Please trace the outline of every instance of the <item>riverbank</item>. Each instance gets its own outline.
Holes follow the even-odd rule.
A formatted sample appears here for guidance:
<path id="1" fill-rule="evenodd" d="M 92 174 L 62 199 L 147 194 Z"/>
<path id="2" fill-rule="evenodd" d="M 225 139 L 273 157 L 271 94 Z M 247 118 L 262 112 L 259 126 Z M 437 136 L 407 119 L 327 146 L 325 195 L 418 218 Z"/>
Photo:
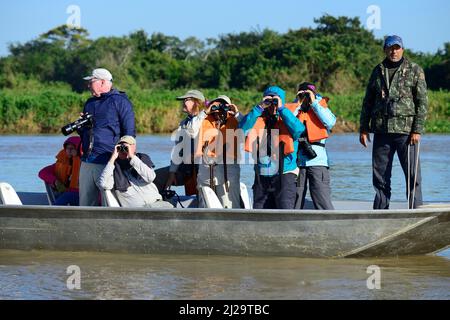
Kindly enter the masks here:
<path id="1" fill-rule="evenodd" d="M 28 134 L 59 133 L 62 126 L 75 120 L 82 110 L 84 103 L 89 97 L 89 93 L 80 94 L 63 87 L 52 86 L 37 90 L 13 90 L 9 89 L 0 91 L 0 134 Z M 131 90 L 127 92 L 134 106 L 138 134 L 145 134 L 170 133 L 176 128 L 183 115 L 180 111 L 179 103 L 174 97 L 184 94 L 185 90 Z M 337 117 L 337 123 L 333 131 L 337 133 L 348 132 L 354 132 L 358 130 L 361 105 L 364 93 L 360 92 L 350 95 L 333 95 L 323 94 L 330 97 L 330 107 Z M 429 111 L 426 126 L 426 133 L 450 133 L 450 91 L 429 91 Z M 247 113 L 261 98 L 261 93 L 254 91 L 233 90 L 221 91 L 213 89 L 202 90 L 207 98 L 212 99 L 220 94 L 226 93 L 240 109 L 243 113 Z M 294 97 L 294 93 L 287 93 L 287 100 L 291 101 Z"/>

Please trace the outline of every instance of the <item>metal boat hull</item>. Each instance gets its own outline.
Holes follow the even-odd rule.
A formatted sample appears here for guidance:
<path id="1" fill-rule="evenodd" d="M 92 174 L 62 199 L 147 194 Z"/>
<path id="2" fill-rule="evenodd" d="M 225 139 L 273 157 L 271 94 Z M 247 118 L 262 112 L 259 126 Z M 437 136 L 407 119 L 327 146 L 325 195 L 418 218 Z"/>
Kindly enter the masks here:
<path id="1" fill-rule="evenodd" d="M 248 256 L 287 256 L 329 258 L 346 257 L 365 257 L 426 254 L 441 250 L 450 244 L 450 208 L 435 208 L 410 211 L 406 210 L 373 211 L 369 210 L 301 211 L 249 210 L 178 209 L 171 210 L 131 208 L 28 206 L 8 206 L 0 205 L 0 248 L 27 250 L 33 249 L 138 253 L 209 254 Z"/>

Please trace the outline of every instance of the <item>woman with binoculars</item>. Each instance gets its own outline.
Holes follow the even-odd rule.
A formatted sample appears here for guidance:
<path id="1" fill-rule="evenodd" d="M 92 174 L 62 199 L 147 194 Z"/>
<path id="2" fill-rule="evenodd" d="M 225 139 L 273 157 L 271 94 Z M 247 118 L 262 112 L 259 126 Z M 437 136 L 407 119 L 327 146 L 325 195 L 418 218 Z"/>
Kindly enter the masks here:
<path id="1" fill-rule="evenodd" d="M 238 161 L 238 148 L 237 137 L 235 134 L 239 122 L 242 117 L 238 110 L 237 106 L 233 104 L 228 96 L 221 95 L 210 102 L 206 112 L 207 117 L 202 122 L 199 134 L 199 140 L 196 155 L 199 160 L 199 170 L 197 180 L 197 187 L 208 186 L 214 190 L 224 208 L 240 208 L 240 167 Z M 201 206 L 203 201 L 201 192 L 199 192 L 199 202 Z"/>
<path id="2" fill-rule="evenodd" d="M 329 99 L 318 94 L 314 85 L 305 81 L 299 85 L 297 89 L 297 100 L 293 105 L 297 106 L 297 118 L 305 125 L 306 129 L 299 140 L 299 147 L 297 164 L 300 169 L 298 180 L 297 196 L 295 208 L 301 210 L 304 206 L 305 198 L 307 191 L 307 185 L 309 180 L 310 194 L 316 209 L 327 210 L 332 210 L 334 209 L 331 199 L 329 164 L 327 153 L 325 147 L 326 140 L 337 119 L 328 107 L 327 103 Z"/>

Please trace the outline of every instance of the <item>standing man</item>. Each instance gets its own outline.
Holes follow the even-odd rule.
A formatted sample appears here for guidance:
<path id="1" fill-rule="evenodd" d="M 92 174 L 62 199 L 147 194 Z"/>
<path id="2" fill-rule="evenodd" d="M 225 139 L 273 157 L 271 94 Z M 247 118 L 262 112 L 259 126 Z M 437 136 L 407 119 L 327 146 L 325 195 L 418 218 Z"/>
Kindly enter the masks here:
<path id="1" fill-rule="evenodd" d="M 98 205 L 98 190 L 97 181 L 109 160 L 120 137 L 125 136 L 131 136 L 135 137 L 135 118 L 132 105 L 125 93 L 118 91 L 112 87 L 112 82 L 113 78 L 111 74 L 107 69 L 93 69 L 92 75 L 86 77 L 83 79 L 89 81 L 88 86 L 93 96 L 87 100 L 83 110 L 83 114 L 89 113 L 92 117 L 92 124 L 79 130 L 78 132 L 82 140 L 82 149 L 83 153 L 79 180 L 80 206 L 94 206 Z"/>
<path id="2" fill-rule="evenodd" d="M 373 209 L 388 209 L 391 195 L 391 175 L 393 158 L 396 151 L 405 175 L 407 194 L 409 208 L 416 208 L 422 204 L 421 178 L 419 156 L 420 137 L 424 130 L 424 123 L 426 118 L 428 101 L 427 94 L 427 87 L 423 68 L 403 57 L 404 49 L 402 39 L 398 36 L 393 35 L 386 38 L 384 44 L 386 59 L 373 70 L 366 92 L 360 117 L 360 142 L 365 148 L 370 140 L 369 132 L 374 133 L 374 142 L 372 155 L 373 177 L 373 184 L 376 192 Z"/>

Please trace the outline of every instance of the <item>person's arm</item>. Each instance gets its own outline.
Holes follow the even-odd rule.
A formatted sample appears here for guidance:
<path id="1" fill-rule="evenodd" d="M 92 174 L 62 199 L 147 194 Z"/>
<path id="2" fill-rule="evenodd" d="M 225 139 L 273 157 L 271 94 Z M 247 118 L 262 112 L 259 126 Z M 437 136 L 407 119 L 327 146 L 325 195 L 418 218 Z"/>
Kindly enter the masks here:
<path id="1" fill-rule="evenodd" d="M 244 116 L 241 112 L 237 112 L 235 116 L 236 119 L 239 124 L 242 120 L 243 120 Z"/>
<path id="2" fill-rule="evenodd" d="M 370 129 L 370 122 L 372 109 L 375 102 L 375 96 L 376 92 L 374 86 L 376 79 L 377 75 L 378 65 L 373 71 L 369 80 L 366 90 L 365 96 L 364 98 L 360 115 L 360 127 L 359 129 L 360 133 L 369 133 Z"/>
<path id="3" fill-rule="evenodd" d="M 241 118 L 239 122 L 239 126 L 238 127 L 243 130 L 245 135 L 253 128 L 257 120 L 262 114 L 264 110 L 261 106 L 257 105 L 248 113 L 248 114 Z"/>
<path id="4" fill-rule="evenodd" d="M 133 156 L 130 161 L 130 164 L 142 178 L 145 182 L 149 183 L 153 182 L 156 176 L 155 171 L 144 163 L 143 161 L 136 156 Z"/>
<path id="5" fill-rule="evenodd" d="M 427 86 L 423 69 L 418 66 L 415 77 L 415 83 L 413 89 L 413 95 L 415 107 L 416 115 L 413 122 L 412 129 L 412 133 L 422 134 L 424 130 L 424 125 L 427 114 L 428 107 L 428 103 Z"/>
<path id="6" fill-rule="evenodd" d="M 120 124 L 121 136 L 129 135 L 130 136 L 136 137 L 135 122 L 135 116 L 131 102 L 126 98 L 121 98 L 118 102 L 119 107 L 119 111 L 118 113 L 120 121 Z"/>
<path id="7" fill-rule="evenodd" d="M 192 138 L 196 138 L 200 129 L 202 122 L 207 116 L 206 112 L 204 111 L 200 111 L 198 115 L 193 117 L 190 121 L 186 123 L 186 131 L 188 135 Z"/>
<path id="8" fill-rule="evenodd" d="M 336 122 L 336 116 L 332 113 L 330 109 L 324 107 L 318 103 L 322 100 L 322 96 L 317 95 L 315 100 L 312 104 L 311 106 L 314 112 L 317 116 L 318 118 L 326 128 L 329 132 L 333 128 Z"/>
<path id="9" fill-rule="evenodd" d="M 301 134 L 305 131 L 305 127 L 303 123 L 288 109 L 285 107 L 283 107 L 278 109 L 278 111 L 283 121 L 283 122 L 291 134 L 294 141 L 300 138 Z"/>
<path id="10" fill-rule="evenodd" d="M 114 186 L 114 174 L 113 176 L 114 168 L 114 161 L 109 161 L 104 169 L 101 174 L 98 180 L 98 185 L 105 190 L 112 190 Z"/>

